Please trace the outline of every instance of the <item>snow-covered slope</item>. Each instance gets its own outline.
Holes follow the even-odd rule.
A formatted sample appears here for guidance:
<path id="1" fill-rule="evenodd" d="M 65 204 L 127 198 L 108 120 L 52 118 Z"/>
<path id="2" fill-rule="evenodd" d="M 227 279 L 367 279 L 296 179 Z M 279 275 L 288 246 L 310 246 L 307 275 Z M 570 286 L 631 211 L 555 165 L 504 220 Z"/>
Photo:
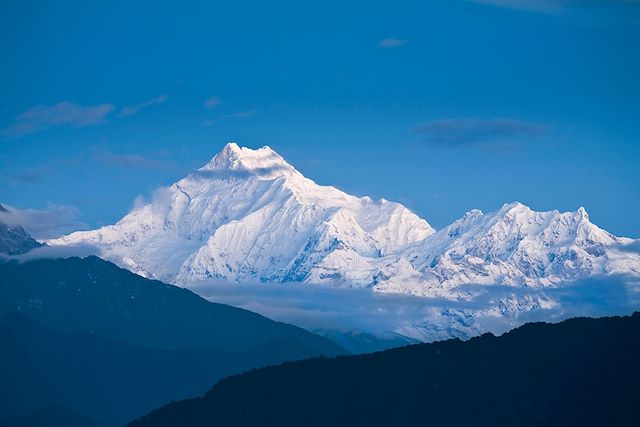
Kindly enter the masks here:
<path id="1" fill-rule="evenodd" d="M 465 284 L 499 284 L 530 287 L 544 287 L 602 274 L 628 274 L 640 277 L 640 255 L 627 249 L 634 241 L 614 236 L 592 224 L 583 208 L 571 213 L 535 212 L 520 203 L 505 205 L 497 212 L 485 214 L 475 209 L 437 233 L 427 223 L 400 204 L 351 196 L 333 187 L 321 186 L 306 178 L 270 148 L 250 149 L 229 144 L 206 165 L 168 188 L 158 191 L 150 202 L 134 209 L 116 224 L 91 231 L 79 232 L 48 242 L 53 245 L 93 244 L 99 247 L 102 256 L 143 275 L 191 287 L 210 278 L 222 278 L 237 282 L 284 282 L 329 283 L 342 286 L 370 287 L 381 292 L 464 298 L 465 294 L 455 288 Z"/>
<path id="2" fill-rule="evenodd" d="M 583 207 L 574 212 L 561 213 L 557 211 L 537 212 L 519 203 L 510 203 L 503 206 L 499 211 L 484 215 L 479 209 L 468 212 L 460 219 L 419 243 L 406 249 L 384 268 L 377 278 L 376 289 L 380 291 L 445 296 L 453 289 L 463 284 L 498 284 L 531 287 L 555 286 L 564 282 L 571 282 L 593 276 L 614 274 L 640 276 L 640 256 L 627 248 L 635 241 L 631 239 L 617 237 L 592 224 Z"/>
<path id="3" fill-rule="evenodd" d="M 135 209 L 114 225 L 91 231 L 79 232 L 51 241 L 51 245 L 92 244 L 98 246 L 102 256 L 143 275 L 185 285 L 212 278 L 223 278 L 238 282 L 279 281 L 330 282 L 352 286 L 366 286 L 372 283 L 378 261 L 387 254 L 396 253 L 409 245 L 423 240 L 435 232 L 428 223 L 399 204 L 383 200 L 376 202 L 367 197 L 360 198 L 349 195 L 333 187 L 321 186 L 306 178 L 268 147 L 253 150 L 231 143 L 203 167 L 166 189 L 158 191 L 151 202 Z"/>

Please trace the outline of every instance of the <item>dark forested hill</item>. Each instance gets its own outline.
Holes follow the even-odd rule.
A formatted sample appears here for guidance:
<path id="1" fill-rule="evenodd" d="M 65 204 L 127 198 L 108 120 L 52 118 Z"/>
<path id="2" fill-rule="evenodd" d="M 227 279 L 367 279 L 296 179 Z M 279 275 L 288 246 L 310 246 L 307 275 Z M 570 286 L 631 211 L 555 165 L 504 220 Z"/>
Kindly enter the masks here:
<path id="1" fill-rule="evenodd" d="M 207 301 L 187 290 L 145 279 L 95 257 L 0 263 L 0 354 L 0 422 L 21 424 L 43 419 L 42 410 L 64 407 L 65 411 L 53 411 L 59 418 L 73 413 L 107 425 L 119 425 L 170 401 L 200 395 L 222 377 L 271 364 L 323 355 L 334 355 L 345 351 L 331 341 L 291 325 L 275 322 L 251 312 Z M 55 425 L 53 416 L 47 418 Z"/>
<path id="2" fill-rule="evenodd" d="M 333 355 L 342 352 L 341 348 L 330 340 L 291 325 L 274 321 L 252 312 L 222 304 L 211 303 L 188 290 L 141 277 L 95 256 L 85 258 L 45 259 L 22 263 L 12 262 L 0 262 L 0 316 L 16 310 L 25 313 L 39 322 L 58 330 L 72 332 L 78 330 L 88 331 L 104 337 L 141 346 L 170 349 L 193 348 L 212 348 L 235 351 L 251 349 L 273 339 L 291 338 L 317 350 L 317 354 Z"/>
<path id="3" fill-rule="evenodd" d="M 500 426 L 638 426 L 640 420 L 640 313 L 632 316 L 594 319 L 580 318 L 568 320 L 558 324 L 528 324 L 500 337 L 488 334 L 463 342 L 457 340 L 417 345 L 366 355 L 309 360 L 260 369 L 222 380 L 202 398 L 172 403 L 131 424 L 131 427 L 272 426 L 457 426 L 465 425 Z"/>
<path id="4" fill-rule="evenodd" d="M 172 400 L 201 394 L 210 387 L 211 382 L 223 376 L 260 366 L 317 355 L 317 349 L 310 348 L 295 340 L 282 339 L 266 343 L 250 351 L 228 352 L 212 349 L 191 349 L 167 350 L 137 347 L 126 343 L 108 340 L 86 332 L 60 333 L 39 324 L 21 313 L 11 313 L 0 321 L 0 397 L 0 427 L 4 418 L 15 417 L 11 422 L 18 426 L 37 415 L 42 419 L 41 408 L 61 407 L 71 409 L 74 413 L 101 421 L 109 425 L 118 425 Z M 45 411 L 48 420 L 53 415 L 67 415 L 67 412 Z M 40 421 L 40 426 L 48 426 Z"/>
<path id="5" fill-rule="evenodd" d="M 105 427 L 105 425 L 90 418 L 76 413 L 66 407 L 58 406 L 53 406 L 40 409 L 14 417 L 0 423 L 0 427 Z"/>

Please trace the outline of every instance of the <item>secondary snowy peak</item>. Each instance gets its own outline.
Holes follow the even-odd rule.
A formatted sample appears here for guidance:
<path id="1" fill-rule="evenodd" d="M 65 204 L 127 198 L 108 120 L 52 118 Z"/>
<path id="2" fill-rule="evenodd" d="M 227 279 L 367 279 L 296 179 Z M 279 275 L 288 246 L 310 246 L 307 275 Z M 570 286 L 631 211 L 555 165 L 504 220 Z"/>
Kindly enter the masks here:
<path id="1" fill-rule="evenodd" d="M 418 242 L 435 232 L 428 223 L 400 204 L 383 200 L 376 202 L 367 197 L 354 197 L 330 186 L 321 186 L 306 178 L 269 147 L 252 150 L 230 143 L 206 165 L 167 188 L 158 191 L 150 202 L 136 208 L 114 225 L 91 231 L 79 232 L 51 241 L 52 245 L 92 244 L 98 246 L 103 256 L 140 274 L 179 284 L 195 284 L 206 279 L 221 278 L 239 282 L 280 281 L 328 282 L 362 286 L 370 285 L 376 270 L 376 265 L 382 257 Z"/>
<path id="2" fill-rule="evenodd" d="M 583 207 L 574 212 L 561 213 L 557 211 L 537 212 L 520 203 L 511 203 L 503 206 L 500 210 L 486 215 L 478 210 L 470 211 L 461 218 L 423 241 L 403 251 L 399 258 L 404 260 L 405 272 L 394 272 L 387 266 L 376 285 L 379 291 L 408 293 L 424 295 L 451 295 L 453 289 L 464 284 L 500 284 L 532 287 L 551 286 L 599 275 L 620 274 L 640 276 L 640 255 L 627 249 L 633 240 L 617 237 L 601 229 L 589 221 L 589 217 Z M 406 277 L 412 277 L 411 284 L 407 283 Z"/>

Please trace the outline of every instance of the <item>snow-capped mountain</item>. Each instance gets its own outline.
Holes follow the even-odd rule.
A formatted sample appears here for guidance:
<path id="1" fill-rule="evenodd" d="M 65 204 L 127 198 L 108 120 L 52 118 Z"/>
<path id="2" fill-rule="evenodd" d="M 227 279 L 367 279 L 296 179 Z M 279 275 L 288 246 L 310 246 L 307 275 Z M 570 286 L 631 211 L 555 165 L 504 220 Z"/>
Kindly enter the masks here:
<path id="1" fill-rule="evenodd" d="M 238 282 L 282 282 L 329 283 L 342 286 L 370 287 L 381 292 L 465 298 L 455 287 L 466 284 L 498 284 L 532 287 L 550 286 L 600 274 L 626 274 L 640 276 L 640 255 L 626 249 L 634 240 L 614 236 L 591 223 L 584 209 L 567 213 L 534 211 L 519 203 L 509 204 L 488 215 L 474 209 L 449 226 L 437 232 L 425 221 L 400 204 L 351 196 L 333 187 L 321 186 L 301 174 L 269 147 L 251 150 L 231 143 L 203 167 L 169 187 L 158 191 L 151 201 L 134 209 L 116 224 L 91 231 L 78 232 L 50 241 L 51 245 L 93 244 L 99 248 L 102 256 L 143 275 L 190 287 L 211 278 L 220 278 Z"/>
<path id="2" fill-rule="evenodd" d="M 321 186 L 306 178 L 270 148 L 249 149 L 230 143 L 206 165 L 169 187 L 158 191 L 150 202 L 133 210 L 116 224 L 91 231 L 79 232 L 51 241 L 51 245 L 92 244 L 98 246 L 102 256 L 140 274 L 183 285 L 194 284 L 205 279 L 222 278 L 240 282 L 272 281 L 289 282 L 332 282 L 354 286 L 371 285 L 380 260 L 426 238 L 435 232 L 430 225 L 402 205 L 384 200 L 376 202 L 367 197 L 357 198 L 332 187 Z"/>
<path id="3" fill-rule="evenodd" d="M 451 289 L 463 284 L 499 284 L 530 287 L 554 286 L 566 282 L 571 282 L 593 276 L 614 274 L 640 276 L 640 256 L 627 249 L 634 240 L 614 236 L 591 223 L 585 209 L 581 208 L 574 212 L 561 213 L 557 211 L 537 212 L 518 202 L 505 205 L 496 212 L 485 214 L 478 210 L 469 211 L 460 219 L 422 241 L 404 250 L 381 270 L 377 278 L 376 289 L 380 291 L 446 296 Z"/>

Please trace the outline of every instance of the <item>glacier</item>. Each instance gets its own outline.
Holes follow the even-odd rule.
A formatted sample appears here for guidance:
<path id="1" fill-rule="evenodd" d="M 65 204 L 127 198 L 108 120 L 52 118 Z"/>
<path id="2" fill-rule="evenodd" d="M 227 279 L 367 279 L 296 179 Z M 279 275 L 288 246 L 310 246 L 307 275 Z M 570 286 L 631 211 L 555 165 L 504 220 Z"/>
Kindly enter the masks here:
<path id="1" fill-rule="evenodd" d="M 242 284 L 278 283 L 369 289 L 377 293 L 442 299 L 454 302 L 471 301 L 491 286 L 535 290 L 553 289 L 583 280 L 602 277 L 623 277 L 640 278 L 640 253 L 636 250 L 639 240 L 615 236 L 593 224 L 583 207 L 574 212 L 537 212 L 520 203 L 510 203 L 491 213 L 472 210 L 445 228 L 437 231 L 426 221 L 399 203 L 350 195 L 334 187 L 320 185 L 304 176 L 270 147 L 252 149 L 229 143 L 205 165 L 168 187 L 157 190 L 148 202 L 139 204 L 115 224 L 89 231 L 79 231 L 46 242 L 51 246 L 94 245 L 102 257 L 141 275 L 186 287 L 194 290 L 218 280 Z M 556 307 L 559 303 L 544 293 L 537 292 L 497 299 L 489 306 L 472 310 L 453 307 L 441 310 L 430 309 L 425 321 L 397 326 L 396 331 L 425 341 L 432 337 L 473 335 L 483 330 L 473 320 L 480 315 L 517 317 L 518 313 Z"/>

